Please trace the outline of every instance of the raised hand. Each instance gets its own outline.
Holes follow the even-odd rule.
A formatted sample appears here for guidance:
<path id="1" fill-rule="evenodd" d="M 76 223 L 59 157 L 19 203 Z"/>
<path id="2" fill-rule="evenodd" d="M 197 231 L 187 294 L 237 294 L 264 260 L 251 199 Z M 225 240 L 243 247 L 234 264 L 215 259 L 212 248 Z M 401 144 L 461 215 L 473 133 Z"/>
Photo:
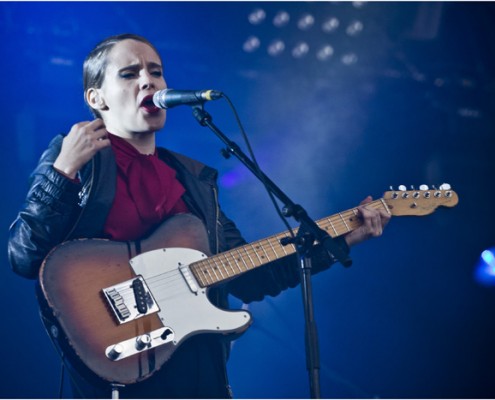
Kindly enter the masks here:
<path id="1" fill-rule="evenodd" d="M 80 122 L 72 126 L 70 131 L 63 141 L 61 151 L 53 165 L 56 170 L 70 178 L 74 179 L 81 167 L 87 163 L 95 154 L 103 148 L 110 146 L 110 141 L 107 136 L 106 127 L 101 119 L 94 119 L 96 120 Z"/>

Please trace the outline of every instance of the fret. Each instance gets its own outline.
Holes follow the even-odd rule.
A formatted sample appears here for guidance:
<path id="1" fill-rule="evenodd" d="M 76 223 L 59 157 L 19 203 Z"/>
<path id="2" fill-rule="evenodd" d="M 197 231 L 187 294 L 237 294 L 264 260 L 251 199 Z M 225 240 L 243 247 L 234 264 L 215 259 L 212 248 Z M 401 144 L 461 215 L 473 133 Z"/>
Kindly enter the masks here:
<path id="1" fill-rule="evenodd" d="M 244 269 L 241 269 L 238 263 L 235 264 L 238 266 L 239 270 L 241 273 L 247 271 L 248 269 L 246 262 L 245 262 L 243 257 L 240 252 L 239 248 L 235 248 L 233 251 L 237 252 L 238 256 L 238 259 L 240 259 L 244 265 Z"/>
<path id="2" fill-rule="evenodd" d="M 261 241 L 260 243 L 260 247 L 265 255 L 263 258 L 262 256 L 263 260 L 266 256 L 266 258 L 268 261 L 268 262 L 272 261 L 270 257 L 265 249 L 265 246 L 261 244 Z M 263 241 L 267 243 L 268 243 L 268 239 L 264 240 Z"/>
<path id="3" fill-rule="evenodd" d="M 231 252 L 226 252 L 222 254 L 224 254 L 227 261 L 227 264 L 230 269 L 230 271 L 226 270 L 228 277 L 235 276 L 236 274 L 235 269 L 234 271 L 233 262 L 235 265 L 236 261 L 235 258 Z M 229 256 L 230 256 L 232 260 L 229 260 Z"/>
<path id="4" fill-rule="evenodd" d="M 286 256 L 293 253 L 294 252 L 288 253 L 287 254 L 286 247 L 287 246 L 283 246 L 280 242 L 281 238 L 282 240 L 282 236 L 284 237 L 287 236 L 288 233 L 283 235 L 278 235 L 276 238 L 277 239 L 277 243 L 278 247 L 282 250 L 284 254 L 282 255 Z M 279 257 L 281 257 L 280 254 Z"/>
<path id="5" fill-rule="evenodd" d="M 201 261 L 191 266 L 191 269 L 196 277 L 200 280 L 203 287 L 207 286 L 212 283 L 213 283 L 210 278 L 210 274 L 208 272 L 207 266 L 207 262 L 209 262 L 209 258 L 205 260 Z M 199 272 L 201 276 L 197 276 Z"/>
<path id="6" fill-rule="evenodd" d="M 262 260 L 258 253 L 258 251 L 256 247 L 254 247 L 254 244 L 250 244 L 250 246 L 252 249 L 254 253 L 258 259 L 259 263 L 255 266 L 258 266 L 262 264 L 263 264 Z"/>
<path id="7" fill-rule="evenodd" d="M 328 219 L 327 217 L 328 223 L 329 221 L 331 227 L 333 230 L 335 234 L 335 236 L 338 236 L 338 233 L 336 229 L 335 228 L 334 223 L 333 225 L 332 221 L 330 217 Z"/>
<path id="8" fill-rule="evenodd" d="M 215 269 L 220 273 L 221 277 L 220 281 L 225 279 L 223 272 L 222 274 L 222 270 L 226 272 L 225 262 L 221 261 L 220 258 L 226 258 L 225 255 L 225 253 L 221 253 L 219 259 L 219 263 L 221 264 L 221 268 L 218 267 L 218 264 L 215 264 Z M 227 262 L 228 264 L 228 261 Z"/>
<path id="9" fill-rule="evenodd" d="M 267 241 L 271 248 L 275 257 L 278 258 L 277 252 L 276 251 L 272 244 L 270 237 L 269 239 L 268 237 Z"/>
<path id="10" fill-rule="evenodd" d="M 216 266 L 213 259 L 212 261 L 212 258 L 207 258 L 206 260 L 208 263 L 209 264 L 209 268 L 207 269 L 208 273 L 212 280 L 212 283 L 215 283 L 219 281 L 218 276 L 216 273 Z M 213 272 L 213 274 L 210 273 Z M 212 275 L 214 274 L 215 276 Z M 211 262 L 213 261 L 213 263 Z"/>
<path id="11" fill-rule="evenodd" d="M 253 260 L 249 254 L 249 253 L 246 248 L 248 246 L 242 246 L 241 249 L 243 249 L 247 256 L 249 260 L 252 265 L 253 266 L 247 266 L 248 270 L 254 268 L 252 267 L 256 267 L 256 265 Z"/>
<path id="12" fill-rule="evenodd" d="M 343 222 L 348 232 L 349 231 L 351 230 L 347 224 L 347 223 L 344 218 L 342 214 L 342 213 L 339 212 L 338 214 Z"/>

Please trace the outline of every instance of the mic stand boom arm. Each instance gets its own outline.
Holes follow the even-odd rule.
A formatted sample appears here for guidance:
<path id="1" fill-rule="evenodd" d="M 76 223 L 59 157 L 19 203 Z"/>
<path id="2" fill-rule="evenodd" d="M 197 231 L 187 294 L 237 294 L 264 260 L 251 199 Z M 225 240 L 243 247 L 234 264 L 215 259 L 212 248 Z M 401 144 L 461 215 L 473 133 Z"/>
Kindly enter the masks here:
<path id="1" fill-rule="evenodd" d="M 327 232 L 321 229 L 308 215 L 302 206 L 296 204 L 269 178 L 246 155 L 238 146 L 219 130 L 212 121 L 211 115 L 200 105 L 194 105 L 193 110 L 193 115 L 200 124 L 209 128 L 226 144 L 228 153 L 235 155 L 261 182 L 268 190 L 284 204 L 283 211 L 285 216 L 292 217 L 301 224 L 296 238 L 282 240 L 283 245 L 295 242 L 301 265 L 301 281 L 305 314 L 306 328 L 307 365 L 310 379 L 311 398 L 320 398 L 318 373 L 319 367 L 317 334 L 313 316 L 313 307 L 311 283 L 310 284 L 311 268 L 310 249 L 315 241 L 321 244 L 329 254 L 332 259 L 336 260 L 346 267 L 350 266 L 352 261 L 349 257 Z"/>

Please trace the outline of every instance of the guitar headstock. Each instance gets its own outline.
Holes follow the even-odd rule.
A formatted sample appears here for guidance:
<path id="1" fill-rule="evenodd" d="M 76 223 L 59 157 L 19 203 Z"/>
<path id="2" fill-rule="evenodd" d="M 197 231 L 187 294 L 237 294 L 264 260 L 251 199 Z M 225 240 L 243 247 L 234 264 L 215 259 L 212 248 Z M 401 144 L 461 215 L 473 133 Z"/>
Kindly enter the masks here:
<path id="1" fill-rule="evenodd" d="M 449 184 L 442 184 L 438 189 L 434 187 L 430 188 L 425 185 L 421 185 L 419 189 L 406 190 L 405 186 L 399 186 L 398 190 L 392 190 L 384 193 L 383 199 L 394 216 L 408 216 L 406 215 L 416 216 L 427 215 L 433 213 L 435 209 L 441 206 L 446 207 L 455 207 L 458 203 L 458 196 L 451 188 Z"/>

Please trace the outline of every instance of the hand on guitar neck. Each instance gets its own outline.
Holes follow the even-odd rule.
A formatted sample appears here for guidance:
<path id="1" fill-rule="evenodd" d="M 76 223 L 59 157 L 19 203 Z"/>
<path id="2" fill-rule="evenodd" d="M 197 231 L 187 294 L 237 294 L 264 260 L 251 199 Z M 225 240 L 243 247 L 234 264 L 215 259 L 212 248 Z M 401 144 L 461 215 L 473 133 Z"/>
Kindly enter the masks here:
<path id="1" fill-rule="evenodd" d="M 357 228 L 346 235 L 345 240 L 350 247 L 373 237 L 377 237 L 381 236 L 385 227 L 391 219 L 391 215 L 383 208 L 375 208 L 366 206 L 374 200 L 371 196 L 367 196 L 360 204 L 357 208 L 358 213 L 357 215 L 361 220 L 361 225 Z"/>

